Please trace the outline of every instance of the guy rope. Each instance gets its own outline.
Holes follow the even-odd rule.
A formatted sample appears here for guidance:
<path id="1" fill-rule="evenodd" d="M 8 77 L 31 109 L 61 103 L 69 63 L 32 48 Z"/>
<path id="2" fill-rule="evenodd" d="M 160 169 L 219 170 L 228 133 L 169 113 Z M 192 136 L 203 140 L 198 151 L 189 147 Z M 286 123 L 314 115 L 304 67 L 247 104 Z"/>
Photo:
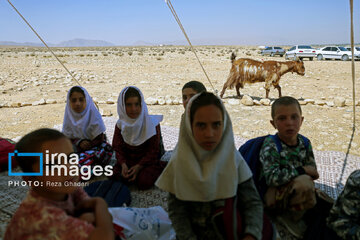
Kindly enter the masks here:
<path id="1" fill-rule="evenodd" d="M 51 53 L 55 58 L 62 66 L 72 78 L 79 86 L 83 86 L 80 83 L 73 75 L 64 64 L 63 64 L 52 50 L 41 37 L 34 29 L 30 24 L 17 9 L 10 1 L 11 0 L 7 0 L 9 3 L 18 14 L 24 21 L 35 34 L 41 41 Z M 94 101 L 93 101 L 97 108 L 98 110 L 99 108 L 96 102 Z"/>
<path id="2" fill-rule="evenodd" d="M 212 88 L 215 94 L 217 95 L 217 91 L 214 87 L 211 81 L 202 64 L 191 42 L 187 34 L 186 33 L 184 28 L 179 18 L 178 17 L 176 12 L 172 5 L 171 0 L 165 0 L 165 1 L 172 13 L 175 19 L 183 33 L 190 46 L 191 50 L 194 54 L 204 73 Z"/>

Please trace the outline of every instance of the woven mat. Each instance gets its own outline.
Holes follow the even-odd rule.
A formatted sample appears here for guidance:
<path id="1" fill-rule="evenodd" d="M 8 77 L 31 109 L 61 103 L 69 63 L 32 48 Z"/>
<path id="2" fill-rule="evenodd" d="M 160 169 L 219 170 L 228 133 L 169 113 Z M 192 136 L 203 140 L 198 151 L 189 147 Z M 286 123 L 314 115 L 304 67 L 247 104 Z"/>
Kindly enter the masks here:
<path id="1" fill-rule="evenodd" d="M 342 189 L 345 184 L 346 180 L 353 170 L 360 169 L 360 157 L 349 155 L 341 184 L 337 185 L 339 180 L 345 156 L 345 153 L 330 151 L 314 151 L 315 158 L 320 175 L 320 179 L 316 181 L 316 186 L 323 190 L 336 200 L 338 194 Z M 21 180 L 21 177 L 11 177 L 7 176 L 7 172 L 0 174 L 0 240 L 2 239 L 7 223 L 10 221 L 11 217 L 25 196 L 28 189 L 27 187 L 14 187 L 8 186 L 9 181 L 14 180 Z M 167 211 L 167 193 L 155 187 L 154 186 L 151 190 L 142 191 L 132 188 L 131 189 L 132 201 L 131 206 L 144 208 L 154 206 L 161 206 Z M 166 126 L 161 126 L 162 134 L 164 142 L 165 150 L 169 151 L 173 149 L 177 143 L 179 130 L 178 128 Z M 117 118 L 113 117 L 103 118 L 107 129 L 107 136 L 111 144 Z M 282 226 L 277 226 L 281 239 L 297 239 L 290 236 Z M 241 138 L 235 135 L 235 144 L 237 148 L 243 144 L 247 139 Z M 169 159 L 170 155 L 170 152 L 163 156 L 164 160 Z M 61 129 L 61 125 L 56 125 L 55 129 Z"/>

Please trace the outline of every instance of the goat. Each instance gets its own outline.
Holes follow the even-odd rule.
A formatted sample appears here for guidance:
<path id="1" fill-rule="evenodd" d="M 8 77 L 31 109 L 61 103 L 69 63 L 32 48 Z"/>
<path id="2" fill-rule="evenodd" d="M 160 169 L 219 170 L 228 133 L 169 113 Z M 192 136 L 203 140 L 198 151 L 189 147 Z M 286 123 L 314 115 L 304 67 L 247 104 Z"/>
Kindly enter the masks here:
<path id="1" fill-rule="evenodd" d="M 225 83 L 221 92 L 220 97 L 222 98 L 225 91 L 228 86 L 230 89 L 235 86 L 238 97 L 241 97 L 240 93 L 239 88 L 243 88 L 245 83 L 265 82 L 266 97 L 267 99 L 270 91 L 271 84 L 278 89 L 279 97 L 281 97 L 281 88 L 279 84 L 279 81 L 282 75 L 289 72 L 295 72 L 298 74 L 303 76 L 305 73 L 305 69 L 303 61 L 289 61 L 285 62 L 271 61 L 266 61 L 262 62 L 247 58 L 241 58 L 235 61 L 236 56 L 233 52 L 231 56 L 232 65 L 229 75 Z"/>

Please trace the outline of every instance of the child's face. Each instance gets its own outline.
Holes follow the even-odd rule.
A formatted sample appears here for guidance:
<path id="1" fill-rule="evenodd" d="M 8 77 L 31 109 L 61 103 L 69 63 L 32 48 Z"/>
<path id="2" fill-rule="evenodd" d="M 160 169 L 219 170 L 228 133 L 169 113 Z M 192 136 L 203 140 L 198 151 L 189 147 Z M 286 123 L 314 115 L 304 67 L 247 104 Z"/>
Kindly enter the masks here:
<path id="1" fill-rule="evenodd" d="M 184 108 L 186 108 L 187 104 L 192 97 L 198 93 L 193 89 L 191 88 L 186 88 L 182 90 L 182 99 Z"/>
<path id="2" fill-rule="evenodd" d="M 73 110 L 77 113 L 80 113 L 84 111 L 86 107 L 86 99 L 84 95 L 82 93 L 78 92 L 73 92 L 70 97 L 70 105 L 72 109 Z"/>
<path id="3" fill-rule="evenodd" d="M 193 135 L 197 143 L 204 149 L 208 151 L 215 149 L 220 142 L 222 137 L 223 129 L 223 118 L 221 110 L 217 106 L 213 105 L 209 105 L 198 108 L 194 115 L 192 126 Z"/>
<path id="4" fill-rule="evenodd" d="M 141 105 L 140 101 L 138 97 L 130 97 L 125 101 L 125 105 L 126 113 L 130 118 L 134 119 L 138 118 L 141 112 Z"/>
<path id="5" fill-rule="evenodd" d="M 270 121 L 274 128 L 278 130 L 278 134 L 281 140 L 290 145 L 296 145 L 297 143 L 297 135 L 299 131 L 302 124 L 304 118 L 301 116 L 300 109 L 294 104 L 290 105 L 279 105 L 275 110 L 274 119 Z"/>
<path id="6" fill-rule="evenodd" d="M 36 192 L 43 197 L 54 200 L 64 200 L 68 194 L 73 192 L 78 188 L 75 186 L 69 186 L 68 182 L 69 183 L 74 183 L 78 182 L 79 178 L 78 176 L 64 176 L 63 171 L 61 174 L 54 176 L 45 176 L 45 160 L 44 158 L 44 176 L 36 176 L 34 180 L 39 181 L 41 184 L 37 187 L 32 187 Z M 73 152 L 73 148 L 71 142 L 66 138 L 62 138 L 60 139 L 46 142 L 42 145 L 41 150 L 44 154 L 49 149 L 49 156 L 54 153 L 65 153 L 67 156 Z M 39 171 L 39 162 L 33 166 L 34 171 Z M 57 161 L 56 157 L 55 159 L 56 163 Z M 68 168 L 70 165 L 68 163 Z"/>

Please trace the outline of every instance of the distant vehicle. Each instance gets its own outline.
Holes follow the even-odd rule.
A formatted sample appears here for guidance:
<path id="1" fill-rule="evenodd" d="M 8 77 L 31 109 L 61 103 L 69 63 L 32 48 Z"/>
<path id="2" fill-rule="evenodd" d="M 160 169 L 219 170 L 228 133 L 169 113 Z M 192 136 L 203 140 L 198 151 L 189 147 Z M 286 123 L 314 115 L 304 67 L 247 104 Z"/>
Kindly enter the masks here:
<path id="1" fill-rule="evenodd" d="M 311 47 L 312 46 L 304 45 L 295 45 L 286 52 L 285 57 L 286 61 L 288 59 L 298 60 L 298 59 L 302 60 L 304 58 L 309 58 L 310 61 L 312 61 L 315 56 L 316 58 L 316 50 Z"/>
<path id="2" fill-rule="evenodd" d="M 261 55 L 268 55 L 272 56 L 272 57 L 276 55 L 280 55 L 281 57 L 285 54 L 285 50 L 280 47 L 269 47 L 265 48 L 265 49 L 261 51 Z"/>
<path id="3" fill-rule="evenodd" d="M 335 59 L 340 59 L 343 61 L 347 61 L 351 59 L 352 58 L 352 54 L 351 51 L 350 51 L 344 47 L 330 46 L 326 46 L 316 51 L 317 57 L 318 60 Z M 359 55 L 355 55 L 355 59 L 360 59 L 360 57 Z"/>
<path id="4" fill-rule="evenodd" d="M 360 47 L 354 47 L 354 50 L 355 60 L 359 58 L 356 57 L 360 57 Z M 349 51 L 351 51 L 351 47 L 347 47 L 345 48 Z"/>

